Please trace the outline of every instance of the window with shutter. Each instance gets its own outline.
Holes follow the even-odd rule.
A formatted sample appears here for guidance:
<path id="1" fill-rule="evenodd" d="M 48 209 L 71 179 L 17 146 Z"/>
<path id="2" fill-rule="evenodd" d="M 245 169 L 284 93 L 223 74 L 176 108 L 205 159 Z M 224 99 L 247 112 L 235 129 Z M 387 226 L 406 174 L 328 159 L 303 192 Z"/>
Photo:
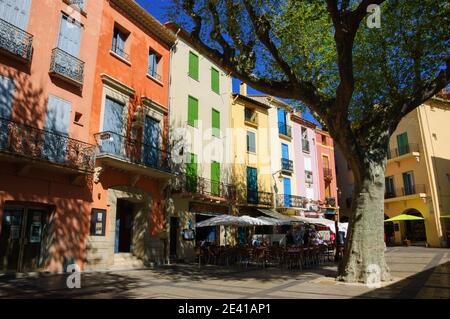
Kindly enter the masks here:
<path id="1" fill-rule="evenodd" d="M 220 112 L 214 109 L 212 111 L 212 135 L 216 137 L 220 137 Z"/>
<path id="2" fill-rule="evenodd" d="M 211 70 L 211 87 L 212 91 L 218 94 L 220 94 L 220 80 L 219 71 L 213 68 Z"/>
<path id="3" fill-rule="evenodd" d="M 250 152 L 255 153 L 256 151 L 256 137 L 254 132 L 247 131 L 247 151 Z"/>
<path id="4" fill-rule="evenodd" d="M 198 81 L 199 79 L 199 59 L 197 55 L 195 53 L 191 52 L 190 51 L 189 58 L 189 76 L 194 79 Z"/>
<path id="5" fill-rule="evenodd" d="M 214 195 L 218 196 L 219 195 L 220 187 L 219 189 L 220 179 L 220 163 L 213 161 L 211 164 L 211 193 Z"/>
<path id="6" fill-rule="evenodd" d="M 195 127 L 197 127 L 198 115 L 198 100 L 195 98 L 191 96 L 189 96 L 188 101 L 188 125 Z"/>
<path id="7" fill-rule="evenodd" d="M 197 188 L 197 161 L 198 163 L 197 155 L 190 153 L 188 153 L 188 162 L 186 165 L 186 187 L 189 192 L 196 192 Z"/>

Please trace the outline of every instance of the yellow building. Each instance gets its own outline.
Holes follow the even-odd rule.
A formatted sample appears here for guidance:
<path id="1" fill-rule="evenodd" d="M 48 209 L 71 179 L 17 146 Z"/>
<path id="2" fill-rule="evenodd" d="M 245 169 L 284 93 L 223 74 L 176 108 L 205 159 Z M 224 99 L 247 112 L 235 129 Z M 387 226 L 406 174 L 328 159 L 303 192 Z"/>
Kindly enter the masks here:
<path id="1" fill-rule="evenodd" d="M 232 140 L 231 153 L 231 160 L 233 164 L 232 183 L 236 187 L 237 197 L 237 213 L 241 215 L 250 214 L 257 208 L 269 208 L 273 206 L 273 193 L 271 189 L 271 168 L 270 131 L 268 118 L 270 106 L 257 101 L 247 96 L 245 83 L 241 87 L 241 94 L 234 94 L 232 98 L 231 115 Z"/>
<path id="2" fill-rule="evenodd" d="M 391 136 L 389 154 L 386 170 L 385 195 L 385 217 L 390 218 L 403 214 L 416 215 L 424 220 L 387 222 L 385 227 L 388 242 L 398 244 L 405 244 L 405 238 L 416 244 L 424 244 L 434 247 L 444 247 L 449 244 L 450 230 L 450 169 L 450 131 L 449 127 L 450 119 L 450 100 L 437 97 L 431 99 L 407 115 L 399 124 L 396 130 Z M 352 196 L 353 180 L 351 172 L 339 151 L 336 157 L 338 172 L 339 202 L 341 215 L 348 215 Z"/>

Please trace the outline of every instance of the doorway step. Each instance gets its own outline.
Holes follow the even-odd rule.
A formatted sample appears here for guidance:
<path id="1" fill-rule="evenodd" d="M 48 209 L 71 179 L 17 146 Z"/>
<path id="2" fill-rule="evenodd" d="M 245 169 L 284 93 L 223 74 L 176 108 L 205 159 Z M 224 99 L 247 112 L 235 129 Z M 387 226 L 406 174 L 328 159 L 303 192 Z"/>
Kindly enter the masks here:
<path id="1" fill-rule="evenodd" d="M 138 269 L 142 269 L 147 267 L 144 265 L 143 261 L 138 258 L 130 253 L 117 253 L 119 254 L 114 254 L 114 263 L 112 266 L 108 267 L 108 270 L 121 270 Z"/>

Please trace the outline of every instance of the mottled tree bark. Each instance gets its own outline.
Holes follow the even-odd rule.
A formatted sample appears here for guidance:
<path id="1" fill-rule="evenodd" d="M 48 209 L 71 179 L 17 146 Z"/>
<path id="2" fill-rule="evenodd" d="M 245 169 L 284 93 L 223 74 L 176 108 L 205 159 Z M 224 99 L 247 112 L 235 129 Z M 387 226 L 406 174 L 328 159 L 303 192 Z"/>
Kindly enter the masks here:
<path id="1" fill-rule="evenodd" d="M 364 159 L 359 168 L 359 172 L 360 180 L 357 179 L 355 185 L 352 206 L 352 213 L 349 222 L 349 228 L 345 245 L 345 250 L 344 257 L 339 266 L 339 273 L 338 280 L 349 282 L 359 282 L 376 285 L 378 282 L 390 280 L 390 272 L 385 260 L 384 227 L 384 207 L 385 173 L 386 159 L 379 161 Z"/>

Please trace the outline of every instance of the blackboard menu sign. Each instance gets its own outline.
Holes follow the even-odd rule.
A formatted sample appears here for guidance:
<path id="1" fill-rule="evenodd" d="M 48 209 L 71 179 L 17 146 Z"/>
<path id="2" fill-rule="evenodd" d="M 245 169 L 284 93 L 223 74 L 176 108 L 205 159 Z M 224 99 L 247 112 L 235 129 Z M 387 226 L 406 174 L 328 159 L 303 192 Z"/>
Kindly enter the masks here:
<path id="1" fill-rule="evenodd" d="M 93 208 L 91 212 L 91 222 L 90 235 L 93 236 L 105 236 L 106 216 L 106 210 L 102 209 L 97 209 Z"/>

